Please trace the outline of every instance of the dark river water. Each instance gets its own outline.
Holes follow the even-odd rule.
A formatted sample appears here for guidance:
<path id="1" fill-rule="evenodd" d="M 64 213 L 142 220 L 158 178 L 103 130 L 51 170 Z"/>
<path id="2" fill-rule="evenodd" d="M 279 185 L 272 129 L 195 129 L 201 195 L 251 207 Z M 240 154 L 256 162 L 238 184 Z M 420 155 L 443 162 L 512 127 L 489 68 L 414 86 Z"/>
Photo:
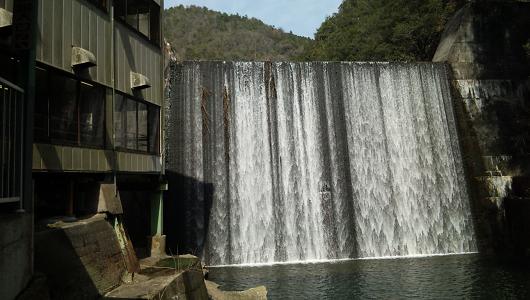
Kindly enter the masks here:
<path id="1" fill-rule="evenodd" d="M 209 279 L 220 284 L 223 290 L 240 290 L 262 285 L 267 287 L 269 299 L 436 299 L 530 299 L 530 265 L 502 263 L 472 255 L 456 255 L 435 257 L 338 261 L 334 262 L 243 267 L 225 267 L 211 268 Z"/>

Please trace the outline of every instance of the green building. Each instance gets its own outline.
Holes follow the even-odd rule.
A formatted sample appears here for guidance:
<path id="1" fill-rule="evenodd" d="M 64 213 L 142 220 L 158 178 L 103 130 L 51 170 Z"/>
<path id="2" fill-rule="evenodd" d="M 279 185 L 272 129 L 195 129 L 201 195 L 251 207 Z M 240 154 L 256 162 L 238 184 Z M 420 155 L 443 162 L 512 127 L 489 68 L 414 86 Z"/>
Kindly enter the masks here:
<path id="1" fill-rule="evenodd" d="M 116 216 L 116 224 L 123 223 L 138 258 L 164 254 L 165 239 L 162 233 L 162 192 L 165 188 L 163 177 L 162 143 L 164 82 L 164 60 L 161 25 L 163 0 L 0 0 L 0 88 L 2 135 L 2 149 L 0 199 L 0 275 L 0 299 L 10 299 L 16 296 L 27 284 L 33 272 L 33 243 L 40 243 L 34 233 L 54 222 L 73 222 L 98 213 Z M 27 49 L 17 47 L 31 36 Z"/>

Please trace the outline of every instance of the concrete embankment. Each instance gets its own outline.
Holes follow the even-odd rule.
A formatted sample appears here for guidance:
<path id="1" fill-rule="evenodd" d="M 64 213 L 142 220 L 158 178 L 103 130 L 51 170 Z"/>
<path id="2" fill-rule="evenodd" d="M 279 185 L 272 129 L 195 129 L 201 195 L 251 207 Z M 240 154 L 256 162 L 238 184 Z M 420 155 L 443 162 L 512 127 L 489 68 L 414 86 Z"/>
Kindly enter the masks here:
<path id="1" fill-rule="evenodd" d="M 139 271 L 129 272 L 126 267 L 126 261 L 114 229 L 106 215 L 101 214 L 86 218 L 67 222 L 60 221 L 45 225 L 36 235 L 36 266 L 43 276 L 35 283 L 36 291 L 49 290 L 50 299 L 154 299 L 158 300 L 187 299 L 205 300 L 210 299 L 266 299 L 266 289 L 262 287 L 243 292 L 224 292 L 217 289 L 218 285 L 208 283 L 216 289 L 207 289 L 200 259 L 191 255 L 152 257 L 138 261 Z M 28 291 L 25 299 L 31 299 L 35 293 Z"/>
<path id="2" fill-rule="evenodd" d="M 250 289 L 243 291 L 224 291 L 218 288 L 221 287 L 214 282 L 205 280 L 206 286 L 210 299 L 215 300 L 252 300 L 250 299 L 260 300 L 267 299 L 267 290 L 265 286 L 261 286 Z"/>

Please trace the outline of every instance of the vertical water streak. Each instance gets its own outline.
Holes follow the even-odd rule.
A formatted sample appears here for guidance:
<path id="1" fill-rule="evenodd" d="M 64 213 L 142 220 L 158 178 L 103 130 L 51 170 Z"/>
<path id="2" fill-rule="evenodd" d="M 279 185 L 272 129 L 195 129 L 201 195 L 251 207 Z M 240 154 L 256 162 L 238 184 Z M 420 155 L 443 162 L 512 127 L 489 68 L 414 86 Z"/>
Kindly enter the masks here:
<path id="1" fill-rule="evenodd" d="M 169 124 L 181 124 L 182 128 L 169 127 L 167 169 L 192 178 L 202 184 L 192 184 L 181 191 L 189 209 L 186 213 L 187 229 L 176 229 L 204 246 L 204 260 L 210 264 L 233 264 L 363 257 L 453 253 L 475 251 L 475 243 L 445 65 L 431 64 L 355 63 L 266 63 L 196 62 L 177 65 L 178 75 L 173 79 L 177 90 L 170 100 Z"/>
<path id="2" fill-rule="evenodd" d="M 236 63 L 234 72 L 235 90 L 233 95 L 234 125 L 233 158 L 230 162 L 230 174 L 231 196 L 230 201 L 233 219 L 231 223 L 232 233 L 232 263 L 238 263 L 266 262 L 273 261 L 275 253 L 275 243 L 274 238 L 275 226 L 273 217 L 272 186 L 271 176 L 269 132 L 265 94 L 263 63 Z"/>

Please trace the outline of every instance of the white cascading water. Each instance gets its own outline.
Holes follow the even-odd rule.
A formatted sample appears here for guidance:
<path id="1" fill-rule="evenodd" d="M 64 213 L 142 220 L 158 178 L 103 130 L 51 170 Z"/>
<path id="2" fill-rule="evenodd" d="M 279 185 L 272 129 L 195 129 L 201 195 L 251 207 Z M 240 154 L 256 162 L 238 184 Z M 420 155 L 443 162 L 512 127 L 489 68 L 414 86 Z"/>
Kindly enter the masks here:
<path id="1" fill-rule="evenodd" d="M 184 228 L 165 228 L 170 233 L 173 229 L 183 235 L 181 248 L 199 249 L 206 263 L 213 265 L 263 263 L 369 257 L 427 255 L 470 252 L 476 250 L 471 216 L 457 137 L 446 69 L 444 64 L 339 63 L 186 62 L 172 66 L 171 88 L 166 136 L 168 172 L 193 179 L 189 184 L 176 183 L 180 188 L 169 201 L 184 202 Z"/>

